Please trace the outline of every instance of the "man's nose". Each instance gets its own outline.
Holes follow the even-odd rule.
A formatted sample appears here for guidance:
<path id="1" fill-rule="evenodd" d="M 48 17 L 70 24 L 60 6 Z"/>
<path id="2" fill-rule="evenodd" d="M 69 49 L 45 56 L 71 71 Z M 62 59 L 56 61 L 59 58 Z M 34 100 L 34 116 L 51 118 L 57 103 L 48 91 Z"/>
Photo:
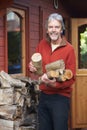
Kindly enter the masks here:
<path id="1" fill-rule="evenodd" d="M 53 27 L 52 30 L 55 31 L 56 31 L 56 27 Z"/>

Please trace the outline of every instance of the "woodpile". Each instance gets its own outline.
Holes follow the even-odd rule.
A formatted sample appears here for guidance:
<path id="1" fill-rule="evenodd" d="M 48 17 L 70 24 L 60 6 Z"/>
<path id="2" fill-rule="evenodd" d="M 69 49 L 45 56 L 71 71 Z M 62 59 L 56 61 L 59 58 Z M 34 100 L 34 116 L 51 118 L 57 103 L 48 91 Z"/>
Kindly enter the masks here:
<path id="1" fill-rule="evenodd" d="M 36 129 L 38 123 L 37 120 L 37 108 L 39 97 L 39 92 L 40 94 L 38 87 L 37 81 L 33 81 L 27 77 L 21 77 L 20 79 L 16 79 L 10 76 L 10 75 L 3 71 L 1 71 L 0 74 L 0 130 L 5 130 L 5 127 L 8 127 L 8 130 L 18 130 L 23 130 L 23 127 L 26 127 Z M 14 129 L 14 125 L 15 125 L 15 129 Z M 7 121 L 7 125 L 6 123 Z M 11 123 L 13 124 L 10 124 Z M 4 125 L 1 125 L 2 124 Z"/>

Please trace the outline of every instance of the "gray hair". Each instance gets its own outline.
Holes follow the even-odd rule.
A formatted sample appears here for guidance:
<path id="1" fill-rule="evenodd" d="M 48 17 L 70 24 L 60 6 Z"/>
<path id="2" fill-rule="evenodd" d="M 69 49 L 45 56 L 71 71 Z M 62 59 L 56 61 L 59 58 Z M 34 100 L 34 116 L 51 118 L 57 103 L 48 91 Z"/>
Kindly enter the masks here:
<path id="1" fill-rule="evenodd" d="M 45 26 L 47 30 L 48 26 L 48 22 L 52 20 L 56 20 L 60 21 L 62 26 L 62 30 L 65 30 L 64 21 L 63 23 L 63 18 L 60 14 L 56 13 L 51 13 L 53 14 L 50 14 L 47 20 L 46 25 Z"/>

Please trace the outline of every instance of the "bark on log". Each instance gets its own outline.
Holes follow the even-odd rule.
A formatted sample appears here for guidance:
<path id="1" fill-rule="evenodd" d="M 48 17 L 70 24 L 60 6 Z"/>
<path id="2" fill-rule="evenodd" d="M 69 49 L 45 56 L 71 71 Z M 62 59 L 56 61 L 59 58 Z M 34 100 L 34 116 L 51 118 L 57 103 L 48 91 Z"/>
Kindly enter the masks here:
<path id="1" fill-rule="evenodd" d="M 39 81 L 37 80 L 31 80 L 31 78 L 27 77 L 19 77 L 21 78 L 17 78 L 26 83 L 26 85 L 29 84 L 30 86 L 33 85 L 35 90 L 35 91 L 39 92 L 40 91 L 39 86 Z"/>
<path id="2" fill-rule="evenodd" d="M 26 116 L 25 119 L 20 122 L 20 126 L 30 126 L 30 128 L 34 128 L 35 130 L 35 125 L 37 125 L 37 114 L 36 113 L 32 113 L 28 115 L 27 114 L 27 118 Z"/>
<path id="3" fill-rule="evenodd" d="M 0 118 L 8 120 L 14 120 L 18 118 L 22 119 L 21 118 L 22 114 L 22 107 L 21 106 L 13 105 L 3 105 L 5 106 L 0 106 Z"/>
<path id="4" fill-rule="evenodd" d="M 62 60 L 58 60 L 54 62 L 50 63 L 45 66 L 47 72 L 53 70 L 61 69 L 64 70 L 65 68 L 65 64 L 63 60 L 61 59 Z"/>
<path id="5" fill-rule="evenodd" d="M 31 58 L 33 64 L 37 70 L 35 73 L 39 75 L 42 75 L 43 74 L 42 63 L 42 57 L 40 53 L 34 53 Z"/>
<path id="6" fill-rule="evenodd" d="M 14 102 L 13 98 L 14 96 L 14 88 L 12 87 L 13 88 L 8 89 L 10 88 L 2 89 L 0 89 L 0 105 L 7 105 L 5 104 L 9 105 L 12 105 Z"/>
<path id="7" fill-rule="evenodd" d="M 24 98 L 27 97 L 27 89 L 26 92 L 22 91 L 22 89 L 16 89 L 13 87 L 10 88 L 0 89 L 0 105 L 8 105 L 19 104 L 21 106 L 25 105 L 24 104 Z"/>
<path id="8" fill-rule="evenodd" d="M 27 84 L 25 83 L 20 81 L 20 80 L 12 78 L 10 75 L 3 71 L 1 71 L 0 74 L 1 78 L 2 78 L 8 82 L 11 86 L 20 87 L 25 86 Z M 2 86 L 3 86 L 3 85 L 2 84 Z"/>
<path id="9" fill-rule="evenodd" d="M 8 120 L 0 119 L 0 130 L 21 130 L 21 128 L 19 128 L 19 121 L 14 121 Z"/>
<path id="10" fill-rule="evenodd" d="M 5 79 L 3 79 L 0 75 L 0 87 L 3 88 L 10 88 L 11 86 L 9 82 Z"/>
<path id="11" fill-rule="evenodd" d="M 57 78 L 55 79 L 59 82 L 63 82 L 67 80 L 66 79 L 64 75 L 61 75 Z"/>

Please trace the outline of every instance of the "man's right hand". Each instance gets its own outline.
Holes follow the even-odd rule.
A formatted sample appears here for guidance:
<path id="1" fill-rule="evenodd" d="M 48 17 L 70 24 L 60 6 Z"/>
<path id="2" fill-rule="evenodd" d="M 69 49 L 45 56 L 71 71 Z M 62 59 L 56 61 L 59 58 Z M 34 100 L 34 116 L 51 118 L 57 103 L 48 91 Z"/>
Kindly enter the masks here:
<path id="1" fill-rule="evenodd" d="M 31 73 L 32 71 L 33 73 L 37 71 L 37 70 L 32 63 L 32 62 L 31 60 L 28 66 Z"/>

